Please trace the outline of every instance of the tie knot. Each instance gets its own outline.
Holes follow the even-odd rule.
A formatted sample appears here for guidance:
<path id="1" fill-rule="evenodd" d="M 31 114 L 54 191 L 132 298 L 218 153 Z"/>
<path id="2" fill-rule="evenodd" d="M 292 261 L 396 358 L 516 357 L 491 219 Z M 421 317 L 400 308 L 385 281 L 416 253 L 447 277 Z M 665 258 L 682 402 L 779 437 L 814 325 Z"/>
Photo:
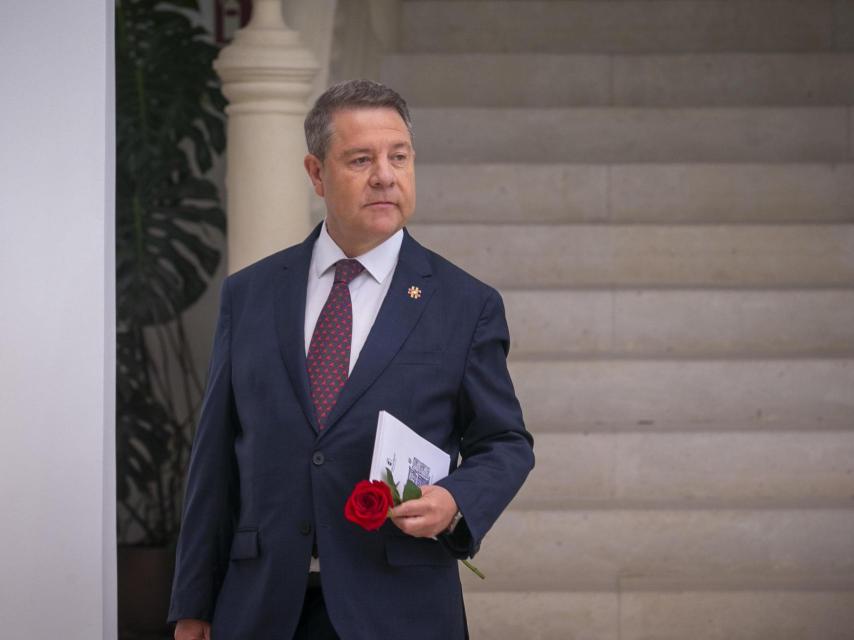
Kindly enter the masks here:
<path id="1" fill-rule="evenodd" d="M 347 285 L 364 270 L 364 266 L 357 260 L 353 259 L 347 259 L 345 260 L 341 260 L 336 263 L 336 267 L 334 281 L 336 283 L 342 283 Z"/>

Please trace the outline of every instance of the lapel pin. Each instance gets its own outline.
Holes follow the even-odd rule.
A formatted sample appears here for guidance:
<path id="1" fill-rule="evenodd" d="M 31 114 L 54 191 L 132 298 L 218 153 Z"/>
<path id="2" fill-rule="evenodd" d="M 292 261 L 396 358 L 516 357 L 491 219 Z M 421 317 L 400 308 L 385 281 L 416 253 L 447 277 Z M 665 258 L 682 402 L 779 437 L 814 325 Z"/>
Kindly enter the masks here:
<path id="1" fill-rule="evenodd" d="M 414 286 L 410 286 L 408 290 L 408 293 L 411 299 L 419 299 L 421 295 L 421 289 L 418 287 Z"/>

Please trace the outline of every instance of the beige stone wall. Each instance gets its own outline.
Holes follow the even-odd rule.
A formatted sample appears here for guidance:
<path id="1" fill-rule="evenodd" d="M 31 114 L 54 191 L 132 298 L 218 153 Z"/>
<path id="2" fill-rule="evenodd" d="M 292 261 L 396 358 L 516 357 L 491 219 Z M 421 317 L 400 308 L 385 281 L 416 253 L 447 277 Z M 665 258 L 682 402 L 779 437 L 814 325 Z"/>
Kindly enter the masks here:
<path id="1" fill-rule="evenodd" d="M 420 203 L 412 229 L 415 237 L 502 290 L 512 335 L 511 368 L 539 460 L 529 482 L 486 540 L 477 564 L 489 574 L 486 583 L 464 578 L 473 638 L 772 640 L 851 639 L 854 626 L 854 430 L 854 229 L 854 2 L 847 0 L 516 0 L 404 0 L 397 2 L 338 2 L 330 36 L 329 4 L 285 4 L 286 17 L 301 29 L 330 81 L 357 76 L 376 77 L 403 93 L 414 109 Z M 314 199 L 311 219 L 322 216 L 322 202 Z"/>
<path id="2" fill-rule="evenodd" d="M 382 78 L 407 96 L 414 111 L 420 199 L 412 235 L 502 290 L 512 336 L 511 369 L 537 453 L 537 466 L 523 490 L 483 543 L 477 563 L 489 576 L 485 582 L 463 576 L 473 639 L 850 639 L 854 625 L 854 422 L 854 260 L 851 123 L 854 112 L 852 1 L 585 0 L 511 2 L 407 0 L 403 5 L 399 51 L 383 59 Z"/>

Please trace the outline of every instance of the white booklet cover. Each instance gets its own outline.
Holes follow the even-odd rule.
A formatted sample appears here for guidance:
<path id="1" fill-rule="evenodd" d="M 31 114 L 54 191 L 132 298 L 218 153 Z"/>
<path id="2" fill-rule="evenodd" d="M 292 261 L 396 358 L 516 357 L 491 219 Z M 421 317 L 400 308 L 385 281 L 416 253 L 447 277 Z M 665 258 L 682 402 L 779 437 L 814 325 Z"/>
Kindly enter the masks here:
<path id="1" fill-rule="evenodd" d="M 395 482 L 402 493 L 407 480 L 411 480 L 418 486 L 432 484 L 448 475 L 450 468 L 450 455 L 419 435 L 402 422 L 387 412 L 380 410 L 378 420 L 369 480 L 386 480 L 386 468 L 391 470 Z"/>

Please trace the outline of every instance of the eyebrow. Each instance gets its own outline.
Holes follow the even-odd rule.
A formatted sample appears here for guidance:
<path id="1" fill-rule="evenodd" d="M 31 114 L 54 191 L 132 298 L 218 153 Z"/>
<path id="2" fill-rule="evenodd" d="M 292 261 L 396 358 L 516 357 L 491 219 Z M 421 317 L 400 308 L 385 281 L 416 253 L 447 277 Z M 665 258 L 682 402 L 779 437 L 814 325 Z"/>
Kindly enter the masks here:
<path id="1" fill-rule="evenodd" d="M 369 154 L 373 153 L 373 149 L 365 147 L 360 148 L 354 148 L 343 151 L 341 155 L 344 157 L 360 154 Z M 411 149 L 411 143 L 403 141 L 392 145 L 392 149 L 396 150 L 402 148 Z"/>

